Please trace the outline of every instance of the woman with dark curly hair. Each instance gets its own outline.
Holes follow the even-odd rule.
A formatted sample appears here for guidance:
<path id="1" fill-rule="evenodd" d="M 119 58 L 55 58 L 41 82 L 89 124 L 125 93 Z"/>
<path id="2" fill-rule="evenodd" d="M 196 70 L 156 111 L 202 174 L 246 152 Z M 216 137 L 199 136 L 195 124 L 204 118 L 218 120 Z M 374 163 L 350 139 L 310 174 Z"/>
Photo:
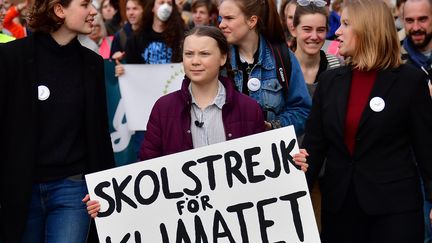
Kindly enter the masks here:
<path id="1" fill-rule="evenodd" d="M 184 23 L 178 10 L 176 7 L 174 0 L 151 0 L 145 2 L 142 24 L 134 36 L 127 40 L 125 57 L 128 64 L 161 64 L 181 61 L 180 43 L 183 38 L 185 28 Z M 117 65 L 116 70 L 116 75 L 118 76 L 124 74 L 124 69 L 121 65 Z M 119 59 L 116 55 L 114 59 Z"/>
<path id="2" fill-rule="evenodd" d="M 142 24 L 139 29 L 132 37 L 127 40 L 125 52 L 117 52 L 111 57 L 116 60 L 115 75 L 118 76 L 124 74 L 124 66 L 118 61 L 125 57 L 127 64 L 164 64 L 168 63 L 181 62 L 181 41 L 183 38 L 185 26 L 174 0 L 150 0 L 145 2 L 144 11 L 142 15 Z M 135 147 L 139 148 L 145 135 L 142 131 L 135 133 L 134 140 Z"/>
<path id="3" fill-rule="evenodd" d="M 81 45 L 77 38 L 77 34 L 89 34 L 92 30 L 94 18 L 97 13 L 90 0 L 36 0 L 29 16 L 29 25 L 35 33 L 31 36 L 1 45 L 0 50 L 0 111 L 2 118 L 0 122 L 0 151 L 1 157 L 0 164 L 0 242 L 29 242 L 36 243 L 43 242 L 58 243 L 63 242 L 80 243 L 86 241 L 89 229 L 90 219 L 86 212 L 86 206 L 81 200 L 87 193 L 86 183 L 82 175 L 113 167 L 114 161 L 108 126 L 104 80 L 103 61 L 100 56 Z"/>

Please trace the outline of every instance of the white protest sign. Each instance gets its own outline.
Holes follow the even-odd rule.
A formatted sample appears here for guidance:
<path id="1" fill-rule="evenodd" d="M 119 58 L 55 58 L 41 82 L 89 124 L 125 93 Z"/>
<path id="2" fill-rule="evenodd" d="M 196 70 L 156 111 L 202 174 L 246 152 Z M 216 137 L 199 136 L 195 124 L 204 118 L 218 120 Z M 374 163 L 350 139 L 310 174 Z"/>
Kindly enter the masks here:
<path id="1" fill-rule="evenodd" d="M 100 242 L 118 243 L 123 242 L 161 243 L 176 242 L 207 242 L 211 243 L 222 242 L 263 242 L 316 243 L 320 241 L 304 173 L 295 167 L 291 156 L 298 151 L 294 129 L 291 126 L 254 135 L 129 165 L 87 175 L 86 179 L 91 199 L 100 201 L 101 207 L 96 223 Z"/>
<path id="2" fill-rule="evenodd" d="M 119 83 L 121 96 L 124 104 L 129 129 L 133 131 L 141 130 L 146 130 L 146 126 L 153 106 L 157 99 L 166 94 L 179 90 L 184 76 L 183 64 L 179 63 L 172 64 L 124 64 L 125 73 L 119 77 Z"/>

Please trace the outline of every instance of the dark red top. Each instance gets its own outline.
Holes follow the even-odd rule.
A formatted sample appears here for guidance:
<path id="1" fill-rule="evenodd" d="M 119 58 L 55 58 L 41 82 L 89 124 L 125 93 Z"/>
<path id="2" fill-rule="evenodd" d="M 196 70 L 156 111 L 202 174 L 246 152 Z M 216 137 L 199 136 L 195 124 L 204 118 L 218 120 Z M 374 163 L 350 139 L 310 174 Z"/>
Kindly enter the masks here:
<path id="1" fill-rule="evenodd" d="M 348 100 L 346 116 L 345 121 L 345 126 L 344 141 L 352 155 L 355 145 L 355 139 L 360 120 L 362 114 L 369 102 L 369 97 L 376 78 L 377 72 L 376 70 L 368 71 L 366 72 L 355 69 L 353 72 L 352 81 Z"/>

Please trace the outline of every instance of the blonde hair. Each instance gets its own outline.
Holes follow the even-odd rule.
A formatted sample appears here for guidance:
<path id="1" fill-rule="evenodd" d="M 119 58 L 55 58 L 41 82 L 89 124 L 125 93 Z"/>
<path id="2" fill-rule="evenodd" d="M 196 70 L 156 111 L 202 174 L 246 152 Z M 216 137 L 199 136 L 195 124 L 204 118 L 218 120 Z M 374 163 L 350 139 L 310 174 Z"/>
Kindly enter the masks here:
<path id="1" fill-rule="evenodd" d="M 390 9 L 383 0 L 345 0 L 343 10 L 347 10 L 349 14 L 349 20 L 356 38 L 356 46 L 353 56 L 347 59 L 347 63 L 358 69 L 368 71 L 374 69 L 379 69 L 396 68 L 401 65 L 400 46 L 395 25 L 393 16 Z"/>

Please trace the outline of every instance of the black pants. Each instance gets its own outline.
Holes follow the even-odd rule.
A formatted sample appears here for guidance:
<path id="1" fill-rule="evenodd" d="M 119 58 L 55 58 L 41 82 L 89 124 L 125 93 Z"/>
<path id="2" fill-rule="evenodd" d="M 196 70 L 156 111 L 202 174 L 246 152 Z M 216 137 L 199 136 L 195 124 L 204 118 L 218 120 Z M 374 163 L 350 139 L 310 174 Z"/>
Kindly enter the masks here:
<path id="1" fill-rule="evenodd" d="M 422 209 L 395 214 L 379 215 L 368 215 L 363 211 L 359 205 L 352 184 L 341 210 L 338 213 L 322 211 L 321 219 L 322 221 L 322 230 L 321 237 L 322 243 L 423 243 L 424 239 L 424 222 Z"/>

